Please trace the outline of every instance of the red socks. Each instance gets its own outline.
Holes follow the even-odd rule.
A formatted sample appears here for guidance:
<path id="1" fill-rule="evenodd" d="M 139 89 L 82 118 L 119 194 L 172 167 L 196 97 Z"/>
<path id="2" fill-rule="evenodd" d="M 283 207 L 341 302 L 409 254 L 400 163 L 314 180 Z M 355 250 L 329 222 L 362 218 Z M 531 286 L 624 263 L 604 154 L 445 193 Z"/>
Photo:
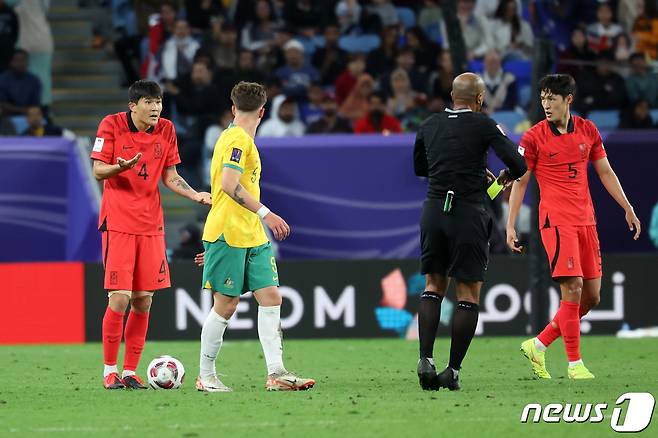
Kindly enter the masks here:
<path id="1" fill-rule="evenodd" d="M 577 361 L 581 359 L 579 347 L 580 341 L 580 332 L 579 303 L 561 301 L 556 317 L 563 339 L 567 355 L 569 362 Z"/>
<path id="2" fill-rule="evenodd" d="M 102 334 L 104 357 L 104 365 L 116 365 L 122 334 L 124 314 L 113 311 L 108 305 L 103 319 L 102 328 Z"/>
<path id="3" fill-rule="evenodd" d="M 559 311 L 554 317 L 554 319 L 548 323 L 541 333 L 536 338 L 546 347 L 550 346 L 557 338 L 561 336 L 559 325 L 558 317 Z"/>
<path id="4" fill-rule="evenodd" d="M 148 326 L 149 313 L 139 313 L 132 311 L 130 311 L 126 325 L 124 335 L 126 347 L 124 357 L 124 370 L 135 371 L 139 362 L 145 342 Z"/>

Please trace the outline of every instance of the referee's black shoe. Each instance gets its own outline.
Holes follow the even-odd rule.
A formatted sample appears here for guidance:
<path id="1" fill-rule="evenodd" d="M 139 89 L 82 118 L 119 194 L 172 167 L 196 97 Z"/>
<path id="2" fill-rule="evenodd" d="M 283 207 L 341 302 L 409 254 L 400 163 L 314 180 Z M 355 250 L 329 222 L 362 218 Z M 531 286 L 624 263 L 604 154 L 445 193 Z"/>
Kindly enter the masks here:
<path id="1" fill-rule="evenodd" d="M 456 375 L 453 369 L 447 366 L 445 370 L 438 374 L 438 381 L 440 387 L 449 389 L 451 391 L 460 390 L 461 388 L 458 375 Z"/>
<path id="2" fill-rule="evenodd" d="M 432 360 L 425 358 L 421 358 L 418 363 L 417 369 L 417 373 L 419 378 L 419 383 L 423 390 L 439 390 L 439 380 L 437 375 L 436 368 Z"/>

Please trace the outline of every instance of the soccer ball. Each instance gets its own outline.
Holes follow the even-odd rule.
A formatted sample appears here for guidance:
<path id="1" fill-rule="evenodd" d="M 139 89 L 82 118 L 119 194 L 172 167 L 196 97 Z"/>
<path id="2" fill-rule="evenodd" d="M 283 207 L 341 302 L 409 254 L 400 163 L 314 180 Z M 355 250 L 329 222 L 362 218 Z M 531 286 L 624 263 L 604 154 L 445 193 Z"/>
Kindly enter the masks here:
<path id="1" fill-rule="evenodd" d="M 149 385 L 154 389 L 176 389 L 180 387 L 183 382 L 185 372 L 183 364 L 177 359 L 168 355 L 164 355 L 156 358 L 150 362 L 147 369 L 148 381 Z"/>

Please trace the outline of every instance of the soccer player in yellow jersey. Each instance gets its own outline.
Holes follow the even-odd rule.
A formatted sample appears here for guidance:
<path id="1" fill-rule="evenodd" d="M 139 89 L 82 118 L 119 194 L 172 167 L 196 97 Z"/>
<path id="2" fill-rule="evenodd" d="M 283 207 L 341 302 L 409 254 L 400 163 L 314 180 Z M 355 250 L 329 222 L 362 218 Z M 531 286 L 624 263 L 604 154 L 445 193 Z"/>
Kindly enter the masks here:
<path id="1" fill-rule="evenodd" d="M 258 332 L 268 370 L 266 390 L 309 390 L 316 382 L 312 379 L 301 378 L 287 371 L 283 365 L 280 320 L 281 295 L 278 290 L 279 281 L 276 263 L 270 243 L 265 233 L 261 220 L 270 228 L 277 240 L 284 240 L 290 233 L 290 228 L 286 222 L 261 203 L 259 183 L 261 172 L 261 164 L 258 151 L 253 139 L 264 112 L 266 93 L 262 84 L 239 82 L 231 91 L 233 122 L 221 135 L 215 146 L 211 166 L 212 206 L 206 221 L 203 236 L 204 254 L 199 262 L 203 264 L 203 287 L 213 292 L 214 306 L 204 323 L 201 334 L 200 374 L 196 381 L 196 389 L 207 392 L 225 392 L 232 391 L 217 378 L 215 364 L 229 319 L 234 314 L 241 294 L 252 290 L 259 305 L 258 316 Z"/>

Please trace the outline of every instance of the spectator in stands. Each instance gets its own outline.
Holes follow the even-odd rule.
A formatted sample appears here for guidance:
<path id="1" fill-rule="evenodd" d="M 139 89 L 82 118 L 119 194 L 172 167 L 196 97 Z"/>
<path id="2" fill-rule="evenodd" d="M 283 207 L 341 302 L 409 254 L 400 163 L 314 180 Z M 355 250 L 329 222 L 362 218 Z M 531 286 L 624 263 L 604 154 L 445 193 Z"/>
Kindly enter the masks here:
<path id="1" fill-rule="evenodd" d="M 334 11 L 329 2 L 322 2 L 310 0 L 285 0 L 283 8 L 283 16 L 287 24 L 292 27 L 298 29 L 308 28 L 329 22 L 333 19 Z"/>
<path id="2" fill-rule="evenodd" d="M 255 4 L 255 9 L 254 18 L 246 23 L 242 31 L 241 38 L 241 43 L 242 47 L 254 51 L 259 51 L 266 53 L 270 51 L 272 42 L 275 36 L 275 32 L 282 27 L 281 21 L 276 18 L 272 10 L 270 2 L 266 0 L 258 0 Z"/>
<path id="3" fill-rule="evenodd" d="M 371 51 L 367 55 L 366 69 L 368 73 L 376 77 L 384 74 L 395 68 L 396 58 L 398 54 L 400 33 L 398 25 L 383 27 L 380 33 L 381 43 L 379 47 Z"/>
<path id="4" fill-rule="evenodd" d="M 318 72 L 313 66 L 306 64 L 304 54 L 304 47 L 298 40 L 291 40 L 283 47 L 286 61 L 286 65 L 279 68 L 275 71 L 275 76 L 282 81 L 284 93 L 290 96 L 301 99 L 306 98 L 307 89 L 313 82 L 317 82 L 321 79 Z"/>
<path id="5" fill-rule="evenodd" d="M 443 21 L 443 15 L 438 0 L 424 0 L 423 5 L 419 12 L 417 22 L 418 26 L 422 29 L 426 36 L 432 41 L 436 43 L 441 43 L 441 24 Z"/>
<path id="6" fill-rule="evenodd" d="M 480 15 L 489 19 L 494 19 L 496 15 L 499 8 L 500 4 L 504 3 L 504 0 L 476 0 L 475 9 L 475 13 Z M 521 4 L 521 0 L 515 0 L 516 6 L 517 11 L 521 11 L 522 6 Z"/>
<path id="7" fill-rule="evenodd" d="M 162 76 L 165 81 L 173 81 L 178 77 L 187 74 L 191 71 L 194 56 L 201 45 L 192 37 L 188 22 L 184 19 L 178 19 L 175 26 L 174 35 L 165 42 L 161 56 L 162 60 Z"/>
<path id="8" fill-rule="evenodd" d="M 218 0 L 185 0 L 185 12 L 186 18 L 194 34 L 201 34 L 211 29 L 211 22 L 221 15 L 224 11 L 222 1 Z"/>
<path id="9" fill-rule="evenodd" d="M 265 74 L 257 68 L 254 52 L 244 49 L 239 51 L 238 65 L 233 76 L 233 82 L 227 87 L 222 88 L 227 91 L 227 95 L 229 94 L 234 84 L 240 81 L 264 83 L 265 79 Z"/>
<path id="10" fill-rule="evenodd" d="M 615 38 L 623 32 L 621 26 L 613 21 L 613 12 L 609 3 L 604 2 L 598 4 L 597 11 L 597 21 L 589 25 L 587 29 L 589 47 L 596 53 L 612 50 Z"/>
<path id="11" fill-rule="evenodd" d="M 634 102 L 643 99 L 647 100 L 652 108 L 658 107 L 658 76 L 650 70 L 647 64 L 645 55 L 641 53 L 635 53 L 630 57 L 631 71 L 630 75 L 626 79 L 626 85 L 629 101 Z"/>
<path id="12" fill-rule="evenodd" d="M 17 16 L 12 7 L 7 5 L 4 0 L 0 0 L 0 73 L 7 69 L 14 51 L 18 37 L 19 27 Z"/>
<path id="13" fill-rule="evenodd" d="M 221 94 L 221 90 L 213 79 L 213 73 L 206 63 L 197 61 L 193 65 L 190 73 L 178 78 L 173 82 L 167 83 L 165 87 L 166 91 L 173 96 L 176 104 L 177 110 L 181 115 L 186 116 L 197 117 L 211 115 L 213 119 L 216 114 L 219 114 L 228 107 L 228 100 Z"/>
<path id="14" fill-rule="evenodd" d="M 28 71 L 29 55 L 24 49 L 15 49 L 8 69 L 4 73 L 0 74 L 0 104 L 3 108 L 3 113 L 10 116 L 21 115 L 26 115 L 28 107 L 41 106 L 41 82 L 37 76 Z"/>
<path id="15" fill-rule="evenodd" d="M 395 69 L 390 76 L 390 86 L 392 94 L 388 99 L 386 103 L 387 112 L 391 114 L 395 117 L 401 120 L 407 112 L 414 108 L 417 94 L 413 89 L 408 75 L 404 69 Z"/>
<path id="16" fill-rule="evenodd" d="M 374 90 L 375 86 L 374 79 L 369 75 L 365 73 L 358 78 L 356 83 L 347 97 L 339 107 L 339 112 L 342 116 L 347 118 L 352 121 L 359 119 L 365 116 L 369 107 L 368 99 Z"/>
<path id="17" fill-rule="evenodd" d="M 614 55 L 609 52 L 604 52 L 598 55 L 596 69 L 592 72 L 584 72 L 578 79 L 579 90 L 576 96 L 576 104 L 575 109 L 583 113 L 593 110 L 618 109 L 623 107 L 626 103 L 627 98 L 625 82 L 623 78 L 613 70 Z"/>
<path id="18" fill-rule="evenodd" d="M 585 29 L 581 27 L 577 27 L 573 29 L 571 36 L 571 43 L 569 47 L 559 55 L 559 61 L 557 69 L 559 73 L 568 74 L 575 78 L 579 76 L 583 71 L 594 68 L 589 63 L 593 64 L 596 56 L 587 43 L 587 37 Z"/>
<path id="19" fill-rule="evenodd" d="M 40 106 L 32 106 L 27 108 L 26 115 L 28 127 L 21 135 L 24 136 L 32 136 L 36 137 L 51 136 L 60 137 L 63 135 L 63 131 L 61 127 L 52 124 L 45 120 Z"/>
<path id="20" fill-rule="evenodd" d="M 474 0 L 457 0 L 457 14 L 467 52 L 467 60 L 480 59 L 490 50 L 490 42 L 492 39 L 486 17 L 478 14 L 474 11 Z M 448 48 L 447 31 L 445 27 L 445 23 L 442 24 L 442 36 L 444 48 Z"/>
<path id="21" fill-rule="evenodd" d="M 413 89 L 418 92 L 423 92 L 427 87 L 427 76 L 420 71 L 415 65 L 415 57 L 414 52 L 410 47 L 405 47 L 400 49 L 396 58 L 396 65 L 395 69 L 401 69 L 405 70 L 410 80 Z M 387 95 L 391 95 L 390 80 L 390 73 L 380 77 L 380 89 Z"/>
<path id="22" fill-rule="evenodd" d="M 398 133 L 402 132 L 400 121 L 386 112 L 385 95 L 378 93 L 372 93 L 368 99 L 368 111 L 366 115 L 355 122 L 354 131 L 357 134 L 380 133 L 384 135 L 388 135 L 392 133 Z"/>
<path id="23" fill-rule="evenodd" d="M 614 44 L 614 57 L 618 64 L 625 65 L 633 52 L 633 42 L 626 33 L 622 33 L 615 39 Z"/>
<path id="24" fill-rule="evenodd" d="M 628 108 L 621 113 L 619 127 L 621 129 L 652 129 L 656 127 L 650 114 L 649 102 L 645 99 L 641 99 L 636 101 Z"/>
<path id="25" fill-rule="evenodd" d="M 516 78 L 512 73 L 503 71 L 500 55 L 493 49 L 484 57 L 484 71 L 482 76 L 487 90 L 485 101 L 486 108 L 489 113 L 501 110 L 513 110 L 518 104 L 518 96 Z"/>
<path id="26" fill-rule="evenodd" d="M 141 77 L 147 77 L 153 79 L 157 79 L 157 73 L 160 67 L 160 63 L 158 57 L 165 42 L 174 34 L 176 25 L 177 8 L 175 3 L 170 1 L 165 1 L 160 5 L 159 14 L 149 17 L 148 40 L 148 51 L 144 58 L 141 68 Z"/>
<path id="27" fill-rule="evenodd" d="M 644 1 L 633 27 L 632 35 L 635 41 L 636 51 L 647 54 L 652 59 L 656 59 L 658 52 L 658 7 L 655 2 Z"/>
<path id="28" fill-rule="evenodd" d="M 258 131 L 257 135 L 263 137 L 298 137 L 304 135 L 305 127 L 299 117 L 297 103 L 294 99 L 281 95 L 273 99 L 271 114 L 269 119 L 262 123 Z"/>
<path id="29" fill-rule="evenodd" d="M 335 87 L 336 100 L 339 106 L 341 105 L 352 91 L 357 82 L 357 79 L 364 73 L 366 66 L 365 55 L 361 54 L 351 54 L 349 57 L 349 61 L 345 70 L 340 74 L 336 80 Z"/>
<path id="30" fill-rule="evenodd" d="M 448 50 L 442 50 L 436 59 L 437 65 L 430 76 L 428 82 L 428 91 L 430 96 L 441 99 L 444 106 L 450 103 L 451 101 L 452 82 L 455 76 L 451 52 Z"/>
<path id="31" fill-rule="evenodd" d="M 198 227 L 193 224 L 189 224 L 180 229 L 180 245 L 172 252 L 172 260 L 192 261 L 197 254 L 204 252 L 204 248 L 201 239 L 201 234 Z"/>
<path id="32" fill-rule="evenodd" d="M 202 49 L 211 55 L 215 63 L 215 68 L 222 70 L 235 70 L 238 59 L 238 43 L 237 30 L 232 24 L 224 22 L 221 17 L 214 17 L 211 21 L 211 30 L 203 44 Z"/>
<path id="33" fill-rule="evenodd" d="M 619 0 L 617 14 L 619 24 L 622 26 L 623 32 L 629 34 L 632 32 L 635 21 L 642 11 L 644 6 L 645 0 Z"/>
<path id="34" fill-rule="evenodd" d="M 335 10 L 335 14 L 339 24 L 341 33 L 345 34 L 349 33 L 358 28 L 361 18 L 362 9 L 358 0 L 340 0 L 336 5 Z"/>
<path id="35" fill-rule="evenodd" d="M 517 0 L 501 0 L 491 24 L 493 41 L 493 46 L 501 55 L 505 59 L 517 58 L 525 59 L 529 59 L 532 53 L 533 41 L 534 40 L 532 30 L 528 22 L 521 18 L 517 3 Z"/>
<path id="36" fill-rule="evenodd" d="M 429 40 L 423 32 L 420 27 L 412 27 L 407 29 L 405 33 L 406 45 L 409 48 L 413 50 L 416 63 L 416 65 L 421 74 L 427 76 L 432 70 L 436 61 L 436 54 L 441 51 L 440 47 L 435 43 Z"/>
<path id="37" fill-rule="evenodd" d="M 308 90 L 308 101 L 303 101 L 299 103 L 300 116 L 305 125 L 308 125 L 319 118 L 323 114 L 322 105 L 325 94 L 325 92 L 319 83 L 315 83 L 310 86 Z"/>
<path id="38" fill-rule="evenodd" d="M 50 26 L 46 16 L 48 4 L 40 0 L 21 0 L 15 8 L 19 23 L 19 36 L 17 46 L 29 53 L 29 60 L 28 69 L 40 79 L 41 85 L 41 92 L 40 101 L 42 106 L 47 107 L 51 104 L 52 98 L 51 94 L 52 60 L 54 48 L 53 39 Z"/>
<path id="39" fill-rule="evenodd" d="M 341 72 L 344 70 L 347 63 L 347 53 L 338 46 L 340 35 L 339 27 L 335 24 L 328 24 L 324 29 L 324 46 L 319 48 L 313 53 L 312 60 L 312 65 L 319 71 L 322 86 L 333 86 Z"/>
<path id="40" fill-rule="evenodd" d="M 337 105 L 333 98 L 326 93 L 323 98 L 321 106 L 322 110 L 322 114 L 320 118 L 311 123 L 308 128 L 306 134 L 326 134 L 349 133 L 353 133 L 350 121 L 337 114 Z"/>
<path id="41" fill-rule="evenodd" d="M 371 0 L 370 5 L 367 6 L 367 11 L 372 14 L 376 14 L 378 16 L 382 26 L 390 26 L 399 24 L 399 19 L 395 7 L 390 0 Z"/>

